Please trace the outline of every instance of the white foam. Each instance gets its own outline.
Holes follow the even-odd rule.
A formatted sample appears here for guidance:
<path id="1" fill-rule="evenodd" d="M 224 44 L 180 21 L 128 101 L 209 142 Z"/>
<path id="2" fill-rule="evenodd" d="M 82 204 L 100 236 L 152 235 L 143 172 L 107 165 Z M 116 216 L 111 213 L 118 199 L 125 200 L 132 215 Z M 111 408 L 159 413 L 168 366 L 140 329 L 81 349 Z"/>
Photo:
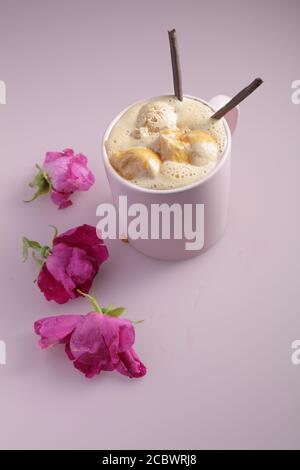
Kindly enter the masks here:
<path id="1" fill-rule="evenodd" d="M 139 178 L 132 180 L 132 182 L 144 188 L 161 190 L 166 189 L 173 189 L 188 185 L 193 183 L 206 177 L 210 172 L 216 166 L 216 162 L 211 162 L 200 167 L 193 165 L 168 161 L 164 161 L 161 166 L 161 173 L 155 178 Z"/>

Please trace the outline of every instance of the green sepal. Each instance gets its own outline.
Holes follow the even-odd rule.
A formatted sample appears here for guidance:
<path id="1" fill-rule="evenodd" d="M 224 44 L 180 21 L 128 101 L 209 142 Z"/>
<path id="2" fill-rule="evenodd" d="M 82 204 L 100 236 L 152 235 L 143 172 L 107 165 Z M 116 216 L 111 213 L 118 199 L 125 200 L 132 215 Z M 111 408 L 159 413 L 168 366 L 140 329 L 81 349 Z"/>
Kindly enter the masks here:
<path id="1" fill-rule="evenodd" d="M 24 262 L 27 260 L 29 251 L 29 248 L 31 248 L 34 250 L 39 250 L 43 247 L 37 242 L 32 240 L 27 239 L 26 237 L 22 237 L 23 245 L 23 260 Z"/>
<path id="2" fill-rule="evenodd" d="M 106 313 L 106 315 L 113 317 L 119 317 L 125 310 L 125 308 L 123 307 L 120 307 L 116 308 L 112 310 L 108 310 L 104 313 Z"/>
<path id="3" fill-rule="evenodd" d="M 51 189 L 51 182 L 49 177 L 47 173 L 38 165 L 36 165 L 37 169 L 39 170 L 33 181 L 28 184 L 32 188 L 37 187 L 38 189 L 37 191 L 30 200 L 25 200 L 26 203 L 31 202 L 36 199 L 40 196 L 49 193 Z"/>
<path id="4" fill-rule="evenodd" d="M 114 317 L 119 317 L 125 310 L 125 308 L 123 307 L 114 308 L 113 304 L 109 304 L 108 307 L 100 307 L 99 303 L 98 303 L 96 298 L 93 296 L 83 292 L 79 289 L 77 289 L 77 292 L 88 299 L 93 307 L 95 312 L 102 313 L 102 314 Z"/>
<path id="5" fill-rule="evenodd" d="M 34 251 L 32 254 L 32 256 L 38 264 L 40 267 L 41 268 L 42 268 L 45 262 L 45 258 L 44 260 L 37 257 Z"/>
<path id="6" fill-rule="evenodd" d="M 48 257 L 51 250 L 52 249 L 48 246 L 45 246 L 41 247 L 40 253 L 42 257 L 42 258 L 46 259 Z"/>
<path id="7" fill-rule="evenodd" d="M 53 242 L 54 240 L 57 236 L 58 235 L 58 231 L 57 227 L 53 225 L 50 225 L 48 226 L 54 229 Z"/>
<path id="8" fill-rule="evenodd" d="M 33 240 L 29 240 L 26 236 L 22 237 L 23 245 L 23 262 L 27 261 L 30 247 L 33 251 L 34 250 L 33 254 L 35 259 L 39 262 L 39 261 L 44 262 L 47 258 L 49 255 L 51 250 L 49 246 L 43 246 L 38 242 Z M 34 251 L 38 252 L 43 259 L 44 260 L 39 260 L 35 255 Z"/>
<path id="9" fill-rule="evenodd" d="M 107 312 L 111 310 L 113 310 L 114 306 L 113 304 L 110 304 L 105 308 L 106 312 Z"/>
<path id="10" fill-rule="evenodd" d="M 114 305 L 113 304 L 109 304 L 109 306 L 107 307 L 101 307 L 102 311 L 102 313 L 107 314 L 107 312 L 108 312 L 114 308 Z"/>

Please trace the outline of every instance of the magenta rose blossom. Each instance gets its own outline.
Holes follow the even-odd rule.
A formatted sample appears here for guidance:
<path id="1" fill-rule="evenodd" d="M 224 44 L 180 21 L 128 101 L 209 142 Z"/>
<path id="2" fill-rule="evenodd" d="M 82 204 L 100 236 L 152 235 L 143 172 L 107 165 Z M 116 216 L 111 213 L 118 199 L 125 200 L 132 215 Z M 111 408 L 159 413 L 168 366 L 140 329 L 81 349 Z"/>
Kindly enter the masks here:
<path id="1" fill-rule="evenodd" d="M 90 290 L 91 286 L 100 266 L 109 256 L 107 248 L 104 243 L 97 235 L 96 228 L 85 224 L 54 237 L 53 243 L 53 247 L 42 246 L 37 242 L 31 241 L 24 237 L 23 242 L 25 251 L 24 256 L 25 260 L 28 255 L 28 248 L 32 248 L 38 252 L 41 258 L 37 260 L 41 265 L 41 269 L 37 281 L 38 286 L 45 296 L 48 301 L 53 300 L 61 304 L 66 302 L 79 296 L 77 289 L 79 289 L 86 293 Z"/>
<path id="2" fill-rule="evenodd" d="M 35 199 L 39 196 L 50 192 L 52 201 L 61 209 L 68 207 L 72 204 L 70 197 L 75 191 L 87 191 L 93 184 L 95 180 L 93 175 L 87 166 L 87 157 L 82 154 L 75 154 L 72 149 L 66 149 L 61 152 L 46 152 L 44 163 L 42 167 L 37 166 L 39 172 L 30 184 L 31 187 L 37 187 L 38 189 L 31 201 Z"/>
<path id="3" fill-rule="evenodd" d="M 65 315 L 49 317 L 41 319 L 35 322 L 34 327 L 35 333 L 41 337 L 39 344 L 42 349 L 60 343 L 64 343 L 67 356 L 73 363 L 74 367 L 84 374 L 86 377 L 91 378 L 103 371 L 111 371 L 115 370 L 122 374 L 132 378 L 143 377 L 146 373 L 146 368 L 137 355 L 133 348 L 135 337 L 135 332 L 133 324 L 129 320 L 117 318 L 124 309 L 100 308 L 96 302 L 92 304 L 98 306 L 98 311 L 91 312 L 86 315 Z"/>

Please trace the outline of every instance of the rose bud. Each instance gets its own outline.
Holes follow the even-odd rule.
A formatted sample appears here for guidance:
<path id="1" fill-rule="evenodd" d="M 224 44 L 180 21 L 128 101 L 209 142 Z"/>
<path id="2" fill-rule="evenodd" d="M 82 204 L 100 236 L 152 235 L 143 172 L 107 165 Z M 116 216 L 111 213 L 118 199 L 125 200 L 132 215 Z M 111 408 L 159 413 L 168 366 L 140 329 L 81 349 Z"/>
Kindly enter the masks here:
<path id="1" fill-rule="evenodd" d="M 62 315 L 43 318 L 35 322 L 34 327 L 35 333 L 41 337 L 39 344 L 42 349 L 61 343 L 65 344 L 65 351 L 68 357 L 73 363 L 74 367 L 83 373 L 86 377 L 91 378 L 103 371 L 117 371 L 121 374 L 133 378 L 139 378 L 146 374 L 146 368 L 137 355 L 133 348 L 135 337 L 135 331 L 132 321 L 118 318 L 125 309 L 121 307 L 114 309 L 112 305 L 106 308 L 101 308 L 94 297 L 81 293 L 89 298 L 93 306 L 93 311 L 85 315 Z"/>
<path id="2" fill-rule="evenodd" d="M 33 181 L 28 185 L 31 187 L 38 187 L 37 191 L 31 199 L 24 202 L 30 202 L 34 200 L 38 197 L 44 194 L 51 193 L 51 200 L 61 209 L 66 208 L 72 204 L 70 197 L 75 191 L 87 191 L 93 184 L 95 180 L 93 174 L 87 166 L 87 157 L 82 154 L 75 154 L 72 149 L 66 149 L 61 152 L 47 152 L 42 167 L 35 165 L 39 170 Z"/>
<path id="3" fill-rule="evenodd" d="M 58 235 L 56 231 L 51 248 L 48 246 L 43 246 L 36 242 L 23 237 L 23 251 L 24 261 L 28 258 L 28 248 L 33 249 L 35 253 L 38 253 L 39 257 L 35 257 L 41 268 L 37 280 L 38 285 L 48 301 L 53 300 L 61 304 L 79 296 L 77 288 L 87 293 L 90 289 L 101 264 L 108 258 L 109 254 L 107 248 L 102 239 L 98 238 L 95 227 L 85 224 Z"/>

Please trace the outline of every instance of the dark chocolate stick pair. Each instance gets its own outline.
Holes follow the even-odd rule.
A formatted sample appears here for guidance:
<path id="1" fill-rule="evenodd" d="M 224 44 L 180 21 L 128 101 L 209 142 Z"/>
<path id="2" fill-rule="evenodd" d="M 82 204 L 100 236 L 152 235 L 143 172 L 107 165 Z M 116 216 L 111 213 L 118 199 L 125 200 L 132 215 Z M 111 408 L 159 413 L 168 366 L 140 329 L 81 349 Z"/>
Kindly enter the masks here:
<path id="1" fill-rule="evenodd" d="M 181 101 L 183 100 L 182 83 L 182 77 L 181 72 L 177 38 L 176 32 L 175 28 L 174 30 L 168 31 L 170 47 L 173 74 L 174 92 L 177 99 Z M 243 89 L 238 93 L 226 104 L 212 115 L 212 118 L 218 120 L 225 116 L 226 114 L 244 100 L 264 82 L 261 78 L 255 78 L 248 86 Z"/>

